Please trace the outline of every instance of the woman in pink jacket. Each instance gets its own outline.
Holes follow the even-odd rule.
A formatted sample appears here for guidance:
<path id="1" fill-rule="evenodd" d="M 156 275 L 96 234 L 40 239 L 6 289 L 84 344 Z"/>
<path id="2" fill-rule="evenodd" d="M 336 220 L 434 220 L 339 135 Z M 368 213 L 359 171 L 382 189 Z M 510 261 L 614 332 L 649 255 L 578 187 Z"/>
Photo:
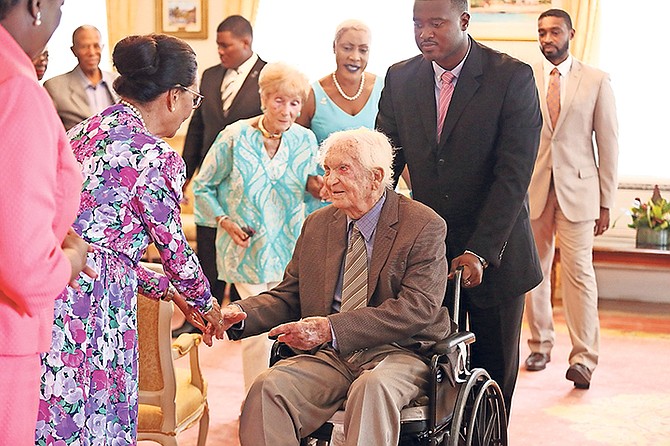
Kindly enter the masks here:
<path id="1" fill-rule="evenodd" d="M 60 21 L 62 0 L 0 0 L 0 129 L 0 256 L 0 444 L 20 446 L 34 444 L 40 385 L 40 353 L 49 350 L 55 299 L 85 268 L 88 245 L 70 229 L 78 208 L 81 184 L 81 175 L 60 121 L 46 92 L 38 83 L 31 59 L 41 52 Z"/>

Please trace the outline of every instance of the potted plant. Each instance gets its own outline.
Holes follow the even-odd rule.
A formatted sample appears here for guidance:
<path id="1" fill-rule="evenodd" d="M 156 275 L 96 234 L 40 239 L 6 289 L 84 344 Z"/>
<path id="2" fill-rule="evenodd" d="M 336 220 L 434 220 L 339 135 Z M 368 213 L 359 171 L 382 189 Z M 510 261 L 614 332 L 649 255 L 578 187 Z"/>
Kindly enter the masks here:
<path id="1" fill-rule="evenodd" d="M 655 185 L 651 199 L 644 204 L 639 198 L 635 198 L 634 205 L 630 210 L 631 212 L 632 222 L 627 226 L 636 229 L 636 247 L 643 248 L 667 249 L 670 242 L 670 203 L 662 197 L 658 185 Z"/>

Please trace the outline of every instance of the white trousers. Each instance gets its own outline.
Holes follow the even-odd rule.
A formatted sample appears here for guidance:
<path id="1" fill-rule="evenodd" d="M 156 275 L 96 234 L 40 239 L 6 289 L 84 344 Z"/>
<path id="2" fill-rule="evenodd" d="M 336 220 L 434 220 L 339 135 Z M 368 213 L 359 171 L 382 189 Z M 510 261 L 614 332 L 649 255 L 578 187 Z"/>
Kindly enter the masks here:
<path id="1" fill-rule="evenodd" d="M 581 363 L 593 371 L 598 363 L 599 341 L 599 320 L 597 307 L 598 295 L 596 279 L 592 259 L 594 221 L 571 222 L 562 214 L 552 185 L 543 214 L 539 218 L 531 221 L 532 228 L 540 259 L 544 278 L 540 284 L 526 295 L 526 316 L 531 332 L 531 337 L 528 342 L 531 352 L 550 353 L 555 341 L 551 300 L 551 270 L 554 256 L 555 244 L 557 239 L 560 253 L 562 303 L 566 322 L 573 347 L 569 356 L 569 364 Z"/>
<path id="2" fill-rule="evenodd" d="M 245 394 L 246 394 L 254 381 L 259 374 L 269 367 L 269 361 L 271 348 L 274 341 L 270 340 L 266 333 L 246 338 L 241 340 Z M 279 282 L 269 282 L 260 284 L 234 283 L 242 300 L 271 289 L 276 286 Z"/>

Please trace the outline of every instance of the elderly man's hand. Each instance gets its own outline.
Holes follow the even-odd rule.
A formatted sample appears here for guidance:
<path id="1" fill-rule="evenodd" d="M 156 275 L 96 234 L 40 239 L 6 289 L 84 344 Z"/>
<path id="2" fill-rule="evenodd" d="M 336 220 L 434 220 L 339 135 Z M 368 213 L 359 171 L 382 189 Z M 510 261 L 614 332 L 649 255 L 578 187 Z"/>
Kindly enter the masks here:
<path id="1" fill-rule="evenodd" d="M 268 334 L 271 337 L 276 337 L 279 341 L 299 350 L 309 350 L 332 340 L 330 324 L 326 317 L 308 317 L 296 322 L 292 322 L 280 325 L 272 329 Z"/>

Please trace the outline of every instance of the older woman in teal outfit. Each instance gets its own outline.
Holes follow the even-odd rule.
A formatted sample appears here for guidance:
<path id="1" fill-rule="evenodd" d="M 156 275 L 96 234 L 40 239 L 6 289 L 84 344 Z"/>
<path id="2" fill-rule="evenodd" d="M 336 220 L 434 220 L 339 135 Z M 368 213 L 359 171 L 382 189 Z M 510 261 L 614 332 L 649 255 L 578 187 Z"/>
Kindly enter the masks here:
<path id="1" fill-rule="evenodd" d="M 368 64 L 371 34 L 369 27 L 359 20 L 346 20 L 337 26 L 333 44 L 336 66 L 335 70 L 312 84 L 310 93 L 301 115 L 296 121 L 314 132 L 320 145 L 334 131 L 356 129 L 362 127 L 373 129 L 378 109 L 378 104 L 383 86 L 383 78 L 365 71 Z M 317 195 L 305 194 L 306 215 L 329 203 L 324 188 Z"/>
<path id="2" fill-rule="evenodd" d="M 269 289 L 279 282 L 290 259 L 304 219 L 303 199 L 309 176 L 316 175 L 318 145 L 313 132 L 293 122 L 300 114 L 309 89 L 309 82 L 306 76 L 289 66 L 281 63 L 266 64 L 259 77 L 259 86 L 263 115 L 232 123 L 220 133 L 210 149 L 194 182 L 194 191 L 198 212 L 195 216 L 197 223 L 217 225 L 217 267 L 220 279 L 235 284 L 242 299 Z M 245 388 L 249 388 L 256 376 L 268 366 L 270 343 L 265 335 L 243 340 L 242 347 Z"/>

